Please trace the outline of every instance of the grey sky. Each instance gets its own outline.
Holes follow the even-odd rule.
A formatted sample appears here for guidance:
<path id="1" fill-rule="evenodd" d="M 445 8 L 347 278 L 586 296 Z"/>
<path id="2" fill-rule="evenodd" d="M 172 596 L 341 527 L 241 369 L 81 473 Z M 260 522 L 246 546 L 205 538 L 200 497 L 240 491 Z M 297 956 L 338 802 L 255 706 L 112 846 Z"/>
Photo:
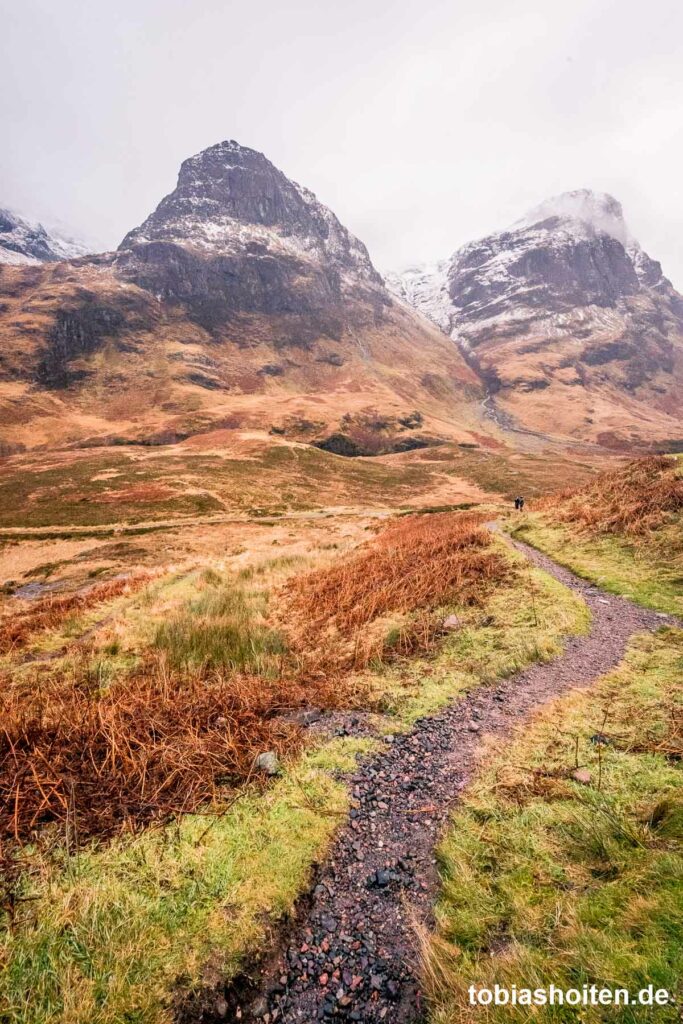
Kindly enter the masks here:
<path id="1" fill-rule="evenodd" d="M 0 202 L 39 220 L 58 221 L 102 248 L 114 247 L 173 188 L 180 160 L 221 139 L 232 138 L 262 151 L 289 176 L 313 189 L 366 244 L 380 270 L 445 256 L 462 243 L 510 223 L 549 194 L 584 186 L 611 192 L 621 200 L 633 233 L 683 290 L 683 174 L 683 7 L 678 0 L 363 0 L 119 0 L 0 0 Z"/>

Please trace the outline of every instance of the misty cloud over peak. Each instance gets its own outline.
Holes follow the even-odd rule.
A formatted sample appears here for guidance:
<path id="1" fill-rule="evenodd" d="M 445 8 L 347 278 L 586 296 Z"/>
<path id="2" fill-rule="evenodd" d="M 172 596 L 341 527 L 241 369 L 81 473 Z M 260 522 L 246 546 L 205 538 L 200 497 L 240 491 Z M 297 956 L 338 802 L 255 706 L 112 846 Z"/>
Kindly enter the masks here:
<path id="1" fill-rule="evenodd" d="M 585 189 L 580 189 L 563 193 L 545 200 L 512 225 L 513 230 L 529 228 L 553 218 L 576 222 L 614 238 L 625 246 L 632 245 L 634 241 L 625 222 L 620 202 L 607 193 Z"/>

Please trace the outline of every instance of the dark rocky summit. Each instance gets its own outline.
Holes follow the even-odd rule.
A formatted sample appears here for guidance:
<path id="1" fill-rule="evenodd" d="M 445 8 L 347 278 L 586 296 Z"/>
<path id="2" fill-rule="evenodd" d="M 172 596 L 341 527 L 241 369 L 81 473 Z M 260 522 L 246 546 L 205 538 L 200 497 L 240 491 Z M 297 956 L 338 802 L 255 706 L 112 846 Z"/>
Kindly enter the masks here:
<path id="1" fill-rule="evenodd" d="M 118 273 L 166 300 L 184 303 L 198 323 L 211 330 L 238 313 L 321 315 L 321 333 L 338 333 L 339 323 L 355 312 L 348 307 L 349 300 L 360 302 L 378 316 L 387 300 L 382 280 L 372 265 L 366 249 L 311 192 L 291 181 L 262 154 L 226 140 L 183 162 L 175 191 L 165 198 L 145 222 L 125 237 L 114 260 Z"/>
<path id="2" fill-rule="evenodd" d="M 456 327 L 506 315 L 511 316 L 522 308 L 532 315 L 561 313 L 588 306 L 616 309 L 619 302 L 653 289 L 666 301 L 672 315 L 683 316 L 683 301 L 663 275 L 659 264 L 649 258 L 629 235 L 620 205 L 613 197 L 582 190 L 561 196 L 542 204 L 511 229 L 468 244 L 454 254 L 447 271 L 447 289 L 453 308 L 452 326 Z"/>

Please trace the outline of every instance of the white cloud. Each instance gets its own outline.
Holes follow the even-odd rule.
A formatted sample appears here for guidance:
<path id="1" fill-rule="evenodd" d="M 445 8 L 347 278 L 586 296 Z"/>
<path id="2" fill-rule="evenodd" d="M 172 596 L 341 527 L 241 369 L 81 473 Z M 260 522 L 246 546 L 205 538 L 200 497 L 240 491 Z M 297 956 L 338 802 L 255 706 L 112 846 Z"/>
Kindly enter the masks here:
<path id="1" fill-rule="evenodd" d="M 680 185 L 683 9 L 667 0 L 652 0 L 646 7 L 634 0 L 577 0 L 573 2 L 425 0 L 295 0 L 253 0 L 247 5 L 230 0 L 121 0 L 114 5 L 24 0 L 2 21 L 0 121 L 4 150 L 0 176 L 0 202 L 26 210 L 32 217 L 59 221 L 111 247 L 172 188 L 181 159 L 229 136 L 265 152 L 284 172 L 312 188 L 366 243 L 380 268 L 441 257 L 468 240 L 510 223 L 548 196 L 585 186 L 613 193 L 621 202 L 633 233 L 683 289 L 683 209 Z"/>

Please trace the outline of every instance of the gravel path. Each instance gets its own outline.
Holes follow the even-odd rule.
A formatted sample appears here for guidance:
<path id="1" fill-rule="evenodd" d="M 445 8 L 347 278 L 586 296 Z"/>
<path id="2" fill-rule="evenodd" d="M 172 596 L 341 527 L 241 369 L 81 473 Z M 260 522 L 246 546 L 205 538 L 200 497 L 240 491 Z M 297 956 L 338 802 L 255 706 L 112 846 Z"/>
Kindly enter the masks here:
<path id="1" fill-rule="evenodd" d="M 460 791 L 467 784 L 475 765 L 482 734 L 506 735 L 522 717 L 539 705 L 574 685 L 585 686 L 615 666 L 622 658 L 628 639 L 636 632 L 655 629 L 674 620 L 600 591 L 525 544 L 514 544 L 533 563 L 582 596 L 592 611 L 593 621 L 589 636 L 568 638 L 564 654 L 549 664 L 536 664 L 506 680 L 477 689 L 434 716 L 419 720 L 411 733 L 397 736 L 387 751 L 362 764 L 349 782 L 356 805 L 339 833 L 308 904 L 284 942 L 284 948 L 264 971 L 258 993 L 240 997 L 235 991 L 220 1012 L 203 1013 L 204 1021 L 232 1020 L 308 1024 L 322 1020 L 415 1024 L 423 1017 L 415 957 L 414 918 L 429 923 L 431 906 L 438 885 L 433 852 Z"/>

